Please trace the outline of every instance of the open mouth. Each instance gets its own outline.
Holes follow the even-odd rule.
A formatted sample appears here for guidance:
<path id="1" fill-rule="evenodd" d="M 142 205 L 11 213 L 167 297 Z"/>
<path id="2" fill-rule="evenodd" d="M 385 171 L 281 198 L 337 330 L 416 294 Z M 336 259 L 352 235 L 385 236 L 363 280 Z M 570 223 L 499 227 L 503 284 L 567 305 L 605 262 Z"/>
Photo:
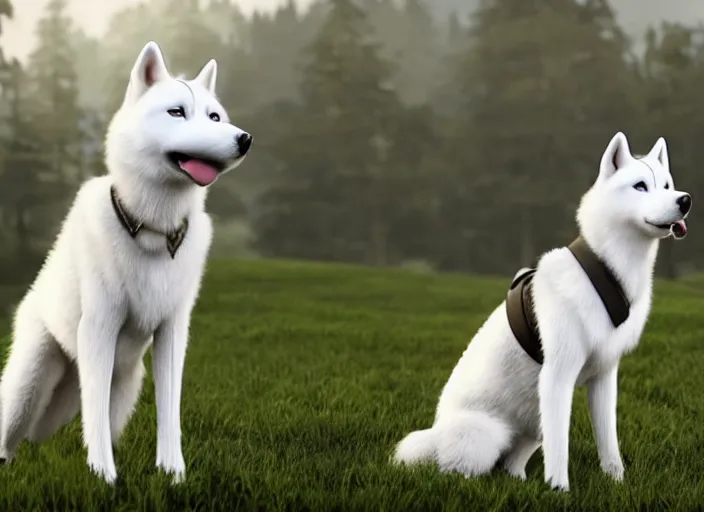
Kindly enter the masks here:
<path id="1" fill-rule="evenodd" d="M 646 220 L 646 223 L 659 229 L 666 230 L 670 231 L 675 239 L 680 239 L 684 238 L 687 234 L 687 228 L 685 220 L 680 220 L 670 223 L 659 224 L 655 224 Z"/>
<path id="2" fill-rule="evenodd" d="M 195 183 L 200 186 L 207 186 L 214 182 L 225 167 L 225 163 L 204 158 L 193 156 L 178 152 L 168 152 L 167 157 L 179 171 L 183 173 Z"/>

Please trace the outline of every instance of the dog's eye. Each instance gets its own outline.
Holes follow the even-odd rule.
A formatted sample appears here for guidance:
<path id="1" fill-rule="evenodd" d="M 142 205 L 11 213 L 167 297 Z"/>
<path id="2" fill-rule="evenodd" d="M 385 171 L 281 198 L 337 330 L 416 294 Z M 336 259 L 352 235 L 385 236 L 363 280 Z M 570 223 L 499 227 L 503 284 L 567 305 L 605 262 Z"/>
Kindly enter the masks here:
<path id="1" fill-rule="evenodd" d="M 185 109 L 182 107 L 177 107 L 179 108 L 174 108 L 167 110 L 167 112 L 170 116 L 175 117 L 180 117 L 185 118 Z"/>
<path id="2" fill-rule="evenodd" d="M 665 189 L 669 189 L 670 187 L 669 183 L 666 183 L 665 187 L 664 187 Z"/>
<path id="3" fill-rule="evenodd" d="M 647 192 L 648 190 L 647 185 L 642 181 L 641 181 L 636 184 L 632 187 L 635 189 L 642 192 Z"/>
<path id="4" fill-rule="evenodd" d="M 212 121 L 216 122 L 220 122 L 221 119 L 218 113 L 212 112 L 209 116 Z"/>

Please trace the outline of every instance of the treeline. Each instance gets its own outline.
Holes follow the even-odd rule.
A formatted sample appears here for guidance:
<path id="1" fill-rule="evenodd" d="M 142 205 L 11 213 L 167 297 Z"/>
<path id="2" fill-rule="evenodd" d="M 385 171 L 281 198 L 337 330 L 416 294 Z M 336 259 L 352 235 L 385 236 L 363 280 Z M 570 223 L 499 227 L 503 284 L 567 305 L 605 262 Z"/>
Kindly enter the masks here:
<path id="1" fill-rule="evenodd" d="M 51 0 L 37 27 L 37 45 L 26 63 L 2 61 L 0 112 L 0 280 L 20 279 L 39 264 L 77 187 L 87 176 L 104 173 L 101 144 L 106 122 L 121 102 L 132 63 L 144 43 L 152 38 L 163 46 L 170 68 L 191 76 L 211 57 L 219 59 L 219 96 L 236 124 L 255 134 L 255 149 L 245 164 L 211 189 L 209 208 L 218 221 L 216 251 L 219 256 L 238 255 L 342 261 L 381 266 L 420 262 L 438 269 L 510 274 L 542 251 L 569 241 L 575 233 L 574 212 L 579 198 L 595 177 L 601 152 L 616 130 L 626 132 L 635 151 L 646 151 L 659 135 L 667 137 L 676 184 L 695 195 L 690 237 L 683 243 L 663 245 L 659 271 L 669 276 L 698 268 L 704 242 L 697 199 L 702 182 L 698 163 L 704 160 L 704 41 L 702 28 L 664 24 L 649 31 L 645 53 L 635 55 L 607 0 L 482 0 L 469 18 L 457 15 L 437 17 L 430 0 L 320 0 L 304 11 L 290 1 L 271 14 L 244 15 L 233 0 L 153 0 L 119 11 L 100 40 L 90 39 L 73 25 L 66 12 L 66 0 Z M 0 1 L 0 14 L 11 15 L 9 4 Z"/>

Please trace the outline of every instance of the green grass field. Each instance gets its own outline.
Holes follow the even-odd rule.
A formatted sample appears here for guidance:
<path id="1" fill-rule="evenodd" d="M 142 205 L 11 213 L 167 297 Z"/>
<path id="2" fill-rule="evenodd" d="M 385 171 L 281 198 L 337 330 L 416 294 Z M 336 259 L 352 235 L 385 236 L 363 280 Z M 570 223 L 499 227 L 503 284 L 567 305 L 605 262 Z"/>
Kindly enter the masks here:
<path id="1" fill-rule="evenodd" d="M 601 473 L 588 418 L 584 390 L 578 390 L 572 419 L 570 455 L 571 494 L 551 492 L 543 482 L 541 452 L 530 462 L 528 482 L 513 480 L 500 471 L 474 480 L 439 473 L 431 466 L 412 471 L 393 467 L 387 462 L 394 445 L 409 431 L 431 425 L 440 390 L 473 333 L 504 296 L 509 278 L 477 278 L 455 275 L 417 275 L 408 272 L 286 262 L 216 262 L 211 265 L 193 318 L 182 405 L 184 453 L 188 468 L 186 484 L 171 488 L 166 477 L 155 471 L 155 410 L 151 377 L 146 380 L 140 404 L 115 455 L 120 479 L 112 489 L 91 475 L 86 466 L 78 419 L 64 429 L 51 441 L 38 447 L 24 442 L 11 466 L 0 468 L 0 511 L 36 510 L 343 510 L 368 511 L 609 510 L 692 510 L 704 505 L 704 281 L 657 282 L 654 310 L 639 348 L 622 362 L 619 383 L 619 438 L 626 466 L 625 483 L 617 484 Z"/>

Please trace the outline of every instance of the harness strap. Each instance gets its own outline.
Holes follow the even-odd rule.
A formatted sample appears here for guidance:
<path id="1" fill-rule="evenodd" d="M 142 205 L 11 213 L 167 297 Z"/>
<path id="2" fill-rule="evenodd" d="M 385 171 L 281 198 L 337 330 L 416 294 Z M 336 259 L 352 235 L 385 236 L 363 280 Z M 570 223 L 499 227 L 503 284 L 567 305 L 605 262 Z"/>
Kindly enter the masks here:
<path id="1" fill-rule="evenodd" d="M 506 301 L 506 308 L 510 327 L 518 342 L 527 354 L 539 364 L 543 363 L 542 347 L 536 318 L 533 307 L 532 292 L 532 279 L 537 269 L 532 268 L 514 279 L 509 290 Z"/>
<path id="2" fill-rule="evenodd" d="M 571 243 L 568 247 L 589 278 L 606 309 L 612 323 L 615 328 L 621 325 L 629 316 L 630 304 L 619 282 L 607 265 L 601 261 L 581 236 Z"/>
<path id="3" fill-rule="evenodd" d="M 510 286 L 506 300 L 506 309 L 510 327 L 518 342 L 528 355 L 539 364 L 543 363 L 542 345 L 537 320 L 534 309 L 532 289 L 532 282 L 536 269 L 530 268 L 516 276 Z M 614 327 L 618 327 L 628 318 L 630 307 L 629 302 L 619 282 L 607 265 L 593 252 L 584 239 L 580 236 L 571 243 L 568 247 L 588 277 L 602 301 Z"/>

